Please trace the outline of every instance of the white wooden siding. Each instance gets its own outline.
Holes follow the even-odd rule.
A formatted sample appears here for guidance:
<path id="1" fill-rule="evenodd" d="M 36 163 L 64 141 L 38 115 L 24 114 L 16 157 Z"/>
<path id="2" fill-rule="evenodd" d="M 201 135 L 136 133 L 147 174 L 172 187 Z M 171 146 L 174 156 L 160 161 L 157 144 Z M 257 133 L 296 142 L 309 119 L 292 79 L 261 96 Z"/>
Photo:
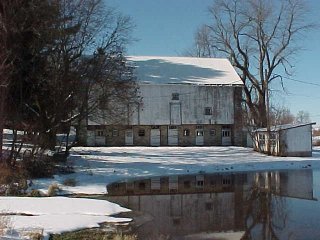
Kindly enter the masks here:
<path id="1" fill-rule="evenodd" d="M 188 124 L 234 124 L 234 87 L 212 86 L 182 85 L 162 85 L 142 84 L 139 91 L 142 98 L 142 102 L 139 108 L 139 112 L 133 113 L 130 122 L 134 125 L 139 125 Z M 212 107 L 212 115 L 205 115 L 204 109 L 207 107 Z M 179 100 L 172 100 L 172 93 L 179 93 Z"/>
<path id="2" fill-rule="evenodd" d="M 312 131 L 312 125 L 307 125 L 305 126 L 304 126 L 288 129 L 284 131 L 283 137 L 287 145 L 286 152 L 290 153 L 293 152 L 307 152 L 312 150 L 312 141 L 311 143 L 312 135 L 311 137 Z"/>

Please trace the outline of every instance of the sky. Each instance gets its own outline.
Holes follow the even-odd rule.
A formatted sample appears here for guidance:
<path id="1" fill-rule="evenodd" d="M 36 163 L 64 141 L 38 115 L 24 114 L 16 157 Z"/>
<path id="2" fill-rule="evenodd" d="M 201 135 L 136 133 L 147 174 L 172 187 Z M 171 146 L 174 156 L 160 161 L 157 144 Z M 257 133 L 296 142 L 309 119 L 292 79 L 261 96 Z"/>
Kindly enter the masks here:
<path id="1" fill-rule="evenodd" d="M 105 0 L 107 5 L 115 8 L 120 12 L 131 17 L 135 26 L 133 30 L 133 36 L 136 40 L 128 46 L 128 55 L 165 56 L 181 56 L 185 50 L 191 47 L 193 42 L 193 38 L 196 31 L 202 24 L 210 23 L 210 15 L 207 8 L 213 3 L 213 0 Z M 295 116 L 299 110 L 307 111 L 310 115 L 311 120 L 315 122 L 320 126 L 320 81 L 318 72 L 320 69 L 320 27 L 311 31 L 302 39 L 301 43 L 303 50 L 297 54 L 293 62 L 294 70 L 290 80 L 285 78 L 285 91 L 275 91 L 272 95 L 272 101 L 278 105 L 288 107 Z M 308 16 L 309 20 L 320 24 L 320 0 L 305 0 L 309 6 L 310 12 Z M 280 90 L 281 88 L 275 86 L 275 90 Z"/>

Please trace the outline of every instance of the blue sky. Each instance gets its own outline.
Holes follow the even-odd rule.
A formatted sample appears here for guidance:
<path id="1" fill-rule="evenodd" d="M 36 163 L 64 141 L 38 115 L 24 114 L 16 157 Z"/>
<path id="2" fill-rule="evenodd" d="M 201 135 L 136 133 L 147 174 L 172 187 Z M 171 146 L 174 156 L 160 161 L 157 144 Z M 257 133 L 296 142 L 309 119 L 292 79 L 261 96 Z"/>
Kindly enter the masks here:
<path id="1" fill-rule="evenodd" d="M 175 56 L 182 55 L 183 51 L 192 46 L 193 36 L 199 26 L 210 21 L 210 16 L 207 10 L 208 6 L 212 4 L 213 0 L 105 0 L 108 5 L 116 8 L 122 13 L 131 16 L 136 26 L 133 32 L 134 37 L 137 41 L 128 46 L 128 55 Z M 281 92 L 274 95 L 273 100 L 279 104 L 290 108 L 291 112 L 295 115 L 300 109 L 310 113 L 311 120 L 316 122 L 320 127 L 320 81 L 319 77 L 320 63 L 320 28 L 312 30 L 303 40 L 303 47 L 305 50 L 298 53 L 293 63 L 295 68 L 294 74 L 291 78 L 295 80 L 319 84 L 319 85 L 306 84 L 290 80 L 285 81 L 285 87 L 288 94 Z M 306 0 L 311 10 L 309 16 L 314 22 L 320 23 L 320 0 Z"/>

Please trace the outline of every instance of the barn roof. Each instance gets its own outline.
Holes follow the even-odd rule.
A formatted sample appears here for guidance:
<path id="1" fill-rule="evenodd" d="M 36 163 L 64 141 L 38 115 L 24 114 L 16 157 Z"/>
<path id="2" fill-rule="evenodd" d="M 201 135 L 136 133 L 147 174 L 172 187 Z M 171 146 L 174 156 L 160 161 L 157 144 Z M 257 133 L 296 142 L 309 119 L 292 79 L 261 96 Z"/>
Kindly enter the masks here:
<path id="1" fill-rule="evenodd" d="M 169 57 L 147 56 L 129 56 L 127 58 L 130 64 L 135 67 L 135 73 L 137 77 L 137 81 L 141 83 L 166 84 L 185 84 L 208 85 L 244 85 L 228 59 L 214 58 L 205 58 L 183 57 Z"/>
<path id="2" fill-rule="evenodd" d="M 293 128 L 302 127 L 308 125 L 314 125 L 317 123 L 313 122 L 311 123 L 300 123 L 288 124 L 273 126 L 270 127 L 270 131 L 275 132 L 282 130 L 292 129 Z M 266 128 L 258 128 L 260 129 L 256 129 L 255 132 L 266 132 L 269 130 Z"/>

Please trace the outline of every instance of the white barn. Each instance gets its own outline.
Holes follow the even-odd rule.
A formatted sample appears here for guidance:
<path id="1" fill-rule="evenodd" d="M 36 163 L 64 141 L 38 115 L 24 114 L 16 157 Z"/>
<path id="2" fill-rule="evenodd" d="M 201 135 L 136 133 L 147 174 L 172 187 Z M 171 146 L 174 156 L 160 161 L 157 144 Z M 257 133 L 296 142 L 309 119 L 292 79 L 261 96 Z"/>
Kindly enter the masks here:
<path id="1" fill-rule="evenodd" d="M 242 145 L 242 123 L 241 104 L 243 83 L 229 61 L 225 59 L 181 57 L 159 57 L 133 56 L 128 58 L 129 64 L 135 67 L 135 74 L 137 78 L 141 100 L 140 104 L 132 104 L 128 106 L 128 116 L 125 121 L 117 124 L 109 123 L 107 119 L 93 122 L 89 120 L 87 131 L 87 145 L 120 146 L 129 145 L 160 146 L 177 145 L 181 146 L 224 145 Z"/>
<path id="2" fill-rule="evenodd" d="M 268 142 L 270 139 L 270 152 L 272 155 L 283 156 L 312 156 L 312 126 L 316 123 L 303 123 L 299 124 L 288 124 L 276 126 L 271 127 L 269 133 L 267 128 L 263 128 L 255 130 L 254 134 L 254 149 L 257 151 L 267 153 Z"/>

